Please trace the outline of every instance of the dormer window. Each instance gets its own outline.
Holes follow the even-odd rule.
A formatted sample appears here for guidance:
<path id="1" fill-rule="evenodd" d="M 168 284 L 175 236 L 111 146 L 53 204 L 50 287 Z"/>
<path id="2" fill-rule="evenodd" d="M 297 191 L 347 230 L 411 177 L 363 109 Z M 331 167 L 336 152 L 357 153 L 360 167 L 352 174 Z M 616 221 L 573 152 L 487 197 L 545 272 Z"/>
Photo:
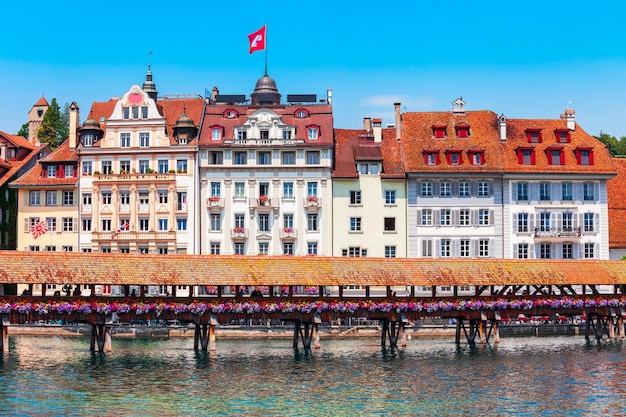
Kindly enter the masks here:
<path id="1" fill-rule="evenodd" d="M 94 146 L 93 145 L 94 139 L 94 135 L 92 134 L 84 134 L 83 136 L 82 134 L 83 141 L 82 139 L 83 145 L 83 146 L 88 147 Z"/>
<path id="2" fill-rule="evenodd" d="M 427 165 L 432 166 L 441 164 L 440 163 L 440 159 L 439 152 L 438 150 L 436 151 L 424 151 L 423 156 L 424 154 L 424 164 Z"/>
<path id="3" fill-rule="evenodd" d="M 211 130 L 211 140 L 214 141 L 218 141 L 222 139 L 223 134 L 223 130 L 224 130 L 222 126 L 215 125 L 210 128 Z"/>
<path id="4" fill-rule="evenodd" d="M 320 131 L 320 127 L 316 125 L 310 125 L 306 127 L 308 140 L 317 140 L 319 139 Z"/>
<path id="5" fill-rule="evenodd" d="M 545 150 L 548 161 L 548 165 L 565 165 L 565 157 L 564 153 L 563 148 L 559 147 L 551 147 Z"/>
<path id="6" fill-rule="evenodd" d="M 56 177 L 57 167 L 53 165 L 48 165 L 46 171 L 46 177 L 48 178 L 52 178 Z"/>
<path id="7" fill-rule="evenodd" d="M 593 148 L 587 147 L 584 148 L 580 147 L 575 149 L 576 160 L 578 165 L 594 165 L 594 161 Z"/>
<path id="8" fill-rule="evenodd" d="M 518 164 L 523 165 L 535 165 L 536 161 L 535 152 L 533 148 L 525 148 L 521 147 L 516 149 L 517 154 L 518 158 Z"/>
<path id="9" fill-rule="evenodd" d="M 469 136 L 469 126 L 456 126 L 456 134 L 458 138 L 468 138 Z"/>
<path id="10" fill-rule="evenodd" d="M 556 142 L 559 143 L 569 143 L 571 142 L 570 133 L 569 129 L 565 130 L 566 129 L 557 129 L 556 131 L 555 129 Z"/>
<path id="11" fill-rule="evenodd" d="M 530 143 L 541 143 L 542 141 L 542 134 L 540 129 L 527 129 L 526 131 L 527 141 Z"/>
<path id="12" fill-rule="evenodd" d="M 433 136 L 438 139 L 447 137 L 446 136 L 446 126 L 434 126 L 432 127 L 433 131 Z"/>
<path id="13" fill-rule="evenodd" d="M 482 150 L 470 150 L 472 151 L 468 151 L 468 155 L 470 162 L 471 165 L 484 165 L 485 163 L 485 158 L 484 151 Z"/>
<path id="14" fill-rule="evenodd" d="M 229 119 L 233 119 L 238 117 L 239 115 L 239 113 L 234 109 L 228 109 L 223 113 L 223 117 Z"/>
<path id="15" fill-rule="evenodd" d="M 455 166 L 462 165 L 463 161 L 462 160 L 462 155 L 461 151 L 457 150 L 449 150 L 445 152 L 446 156 L 446 160 L 448 165 Z"/>
<path id="16" fill-rule="evenodd" d="M 307 110 L 303 108 L 300 108 L 295 111 L 294 116 L 296 118 L 301 119 L 309 117 L 310 114 Z"/>

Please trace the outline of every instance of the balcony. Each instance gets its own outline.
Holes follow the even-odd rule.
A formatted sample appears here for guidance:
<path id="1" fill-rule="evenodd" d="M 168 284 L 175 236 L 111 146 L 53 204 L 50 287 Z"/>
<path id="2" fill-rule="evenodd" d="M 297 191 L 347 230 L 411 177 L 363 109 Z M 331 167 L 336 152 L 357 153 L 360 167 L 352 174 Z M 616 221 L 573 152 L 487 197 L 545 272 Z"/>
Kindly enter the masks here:
<path id="1" fill-rule="evenodd" d="M 321 198 L 320 198 L 316 196 L 310 196 L 303 199 L 303 205 L 307 211 L 318 211 L 320 208 L 322 203 Z"/>
<path id="2" fill-rule="evenodd" d="M 285 240 L 296 240 L 297 238 L 298 232 L 297 234 L 297 229 L 287 227 L 285 228 L 281 228 L 279 232 L 279 235 L 280 239 Z"/>
<path id="3" fill-rule="evenodd" d="M 301 144 L 305 143 L 304 139 L 299 139 L 291 138 L 287 139 L 279 138 L 256 138 L 236 139 L 224 140 L 224 144 L 229 144 L 235 146 L 275 146 L 294 145 Z"/>
<path id="4" fill-rule="evenodd" d="M 92 205 L 90 204 L 81 204 L 81 213 L 92 213 Z"/>
<path id="5" fill-rule="evenodd" d="M 104 174 L 98 174 L 94 173 L 94 182 L 125 182 L 129 183 L 140 182 L 144 182 L 148 181 L 153 182 L 157 181 L 162 182 L 175 181 L 176 173 L 128 173 L 124 172 L 119 174 L 112 173 Z"/>
<path id="6" fill-rule="evenodd" d="M 277 219 L 279 210 L 279 203 L 280 199 L 276 198 L 269 198 L 265 196 L 261 196 L 257 198 L 250 198 L 249 202 L 250 216 L 253 217 L 254 215 L 254 211 L 256 210 L 260 212 L 269 212 L 274 211 L 274 215 Z"/>
<path id="7" fill-rule="evenodd" d="M 212 196 L 207 199 L 207 206 L 209 210 L 213 212 L 214 211 L 218 212 L 221 211 L 224 206 L 224 199 L 219 197 Z"/>
<path id="8" fill-rule="evenodd" d="M 118 241 L 131 241 L 135 240 L 148 241 L 157 241 L 161 242 L 168 241 L 176 241 L 176 231 L 138 231 L 140 232 L 132 231 L 123 231 L 113 238 Z M 115 231 L 109 231 L 105 232 L 92 232 L 92 240 L 104 240 L 111 241 Z"/>
<path id="9" fill-rule="evenodd" d="M 535 241 L 565 241 L 578 240 L 581 235 L 581 227 L 550 228 L 543 227 L 539 227 L 534 229 Z"/>
<path id="10" fill-rule="evenodd" d="M 231 229 L 231 238 L 234 240 L 244 240 L 248 238 L 248 234 L 249 232 L 247 228 L 237 227 Z"/>

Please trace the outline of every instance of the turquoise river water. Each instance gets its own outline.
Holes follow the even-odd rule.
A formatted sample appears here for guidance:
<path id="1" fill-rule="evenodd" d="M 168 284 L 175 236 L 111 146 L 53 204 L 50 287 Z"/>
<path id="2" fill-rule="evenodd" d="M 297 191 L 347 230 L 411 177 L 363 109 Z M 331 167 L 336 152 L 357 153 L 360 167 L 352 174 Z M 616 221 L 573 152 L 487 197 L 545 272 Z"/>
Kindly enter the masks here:
<path id="1" fill-rule="evenodd" d="M 89 352 L 89 338 L 10 336 L 10 352 L 0 355 L 0 416 L 15 416 L 324 416 L 621 416 L 626 414 L 626 341 L 586 341 L 583 336 L 503 338 L 498 345 L 456 346 L 452 338 L 413 338 L 405 349 L 382 349 L 378 338 L 322 339 L 322 349 L 316 350 L 292 349 L 290 339 L 218 339 L 216 353 L 194 352 L 192 339 L 113 339 L 113 352 L 106 354 Z"/>

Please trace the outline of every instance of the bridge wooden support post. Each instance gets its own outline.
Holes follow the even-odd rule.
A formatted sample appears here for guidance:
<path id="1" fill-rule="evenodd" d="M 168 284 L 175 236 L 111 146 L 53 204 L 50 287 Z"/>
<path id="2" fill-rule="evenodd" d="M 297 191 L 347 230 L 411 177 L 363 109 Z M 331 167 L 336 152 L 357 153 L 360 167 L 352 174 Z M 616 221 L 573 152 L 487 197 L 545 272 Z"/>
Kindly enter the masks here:
<path id="1" fill-rule="evenodd" d="M 617 317 L 614 309 L 610 307 L 609 311 L 610 313 L 607 319 L 607 323 L 609 339 L 615 339 L 616 335 L 615 330 L 617 326 Z"/>
<path id="2" fill-rule="evenodd" d="M 478 327 L 478 332 L 481 344 L 486 344 L 488 341 L 489 336 L 487 330 L 487 323 L 488 321 L 485 312 L 481 312 L 481 319 L 479 320 Z"/>
<path id="3" fill-rule="evenodd" d="M 108 352 L 112 352 L 111 345 L 111 326 L 106 324 L 98 323 L 92 323 L 91 326 L 90 349 L 91 351 Z"/>
<path id="4" fill-rule="evenodd" d="M 404 329 L 405 323 L 397 321 L 392 321 L 387 318 L 380 319 L 382 325 L 381 342 L 381 346 L 385 347 L 386 345 L 387 337 L 389 337 L 389 347 L 397 347 L 400 334 L 404 334 Z M 403 346 L 406 346 L 406 339 L 403 340 Z"/>
<path id="5" fill-rule="evenodd" d="M 203 320 L 196 319 L 194 323 L 194 350 L 209 351 L 216 351 L 216 339 L 215 328 L 218 324 L 217 315 L 210 315 L 208 318 L 204 317 L 199 318 Z"/>
<path id="6" fill-rule="evenodd" d="M 617 318 L 617 326 L 620 338 L 624 338 L 626 337 L 625 330 L 626 330 L 624 318 L 626 316 L 626 312 L 624 311 L 624 307 L 620 307 L 620 312 Z"/>
<path id="7" fill-rule="evenodd" d="M 7 314 L 3 314 L 0 318 L 0 352 L 8 352 L 9 350 L 8 332 L 8 328 L 10 324 L 10 316 Z"/>
<path id="8" fill-rule="evenodd" d="M 312 322 L 303 322 L 299 320 L 295 320 L 294 323 L 293 348 L 298 348 L 300 339 L 302 340 L 303 348 L 310 349 L 312 342 L 315 349 L 319 349 L 321 346 L 320 342 L 319 325 L 321 321 L 319 314 L 315 314 Z"/>
<path id="9" fill-rule="evenodd" d="M 456 317 L 457 322 L 456 335 L 455 340 L 456 344 L 460 344 L 461 330 L 462 330 L 469 344 L 475 344 L 476 338 L 477 333 L 479 333 L 479 328 L 480 320 L 476 319 L 469 319 L 469 325 L 467 328 L 464 323 L 465 319 L 464 317 Z"/>

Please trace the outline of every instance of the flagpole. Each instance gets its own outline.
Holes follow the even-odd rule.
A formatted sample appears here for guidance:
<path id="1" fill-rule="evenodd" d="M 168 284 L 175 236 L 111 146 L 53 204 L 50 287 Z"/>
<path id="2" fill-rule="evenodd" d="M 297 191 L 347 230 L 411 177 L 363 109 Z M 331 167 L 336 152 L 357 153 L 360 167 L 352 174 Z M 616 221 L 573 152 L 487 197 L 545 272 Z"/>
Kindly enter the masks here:
<path id="1" fill-rule="evenodd" d="M 264 74 L 267 78 L 268 74 L 268 54 L 267 31 L 267 22 L 265 25 L 265 74 Z"/>

